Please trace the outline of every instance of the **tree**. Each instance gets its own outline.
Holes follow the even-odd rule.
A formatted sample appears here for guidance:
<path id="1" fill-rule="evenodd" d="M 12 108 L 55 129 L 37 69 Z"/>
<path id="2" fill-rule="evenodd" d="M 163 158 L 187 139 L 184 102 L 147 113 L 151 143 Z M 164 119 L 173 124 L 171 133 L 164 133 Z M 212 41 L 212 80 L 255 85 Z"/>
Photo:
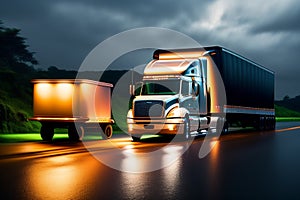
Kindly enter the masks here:
<path id="1" fill-rule="evenodd" d="M 35 65 L 39 63 L 37 61 L 34 57 L 34 53 L 28 50 L 28 46 L 25 41 L 26 41 L 26 39 L 20 36 L 20 29 L 12 28 L 8 28 L 4 27 L 2 22 L 0 20 L 0 61 L 2 65 L 11 68 L 23 66 L 28 67 L 31 65 Z"/>
<path id="2" fill-rule="evenodd" d="M 283 97 L 283 101 L 287 101 L 291 98 L 287 95 Z"/>

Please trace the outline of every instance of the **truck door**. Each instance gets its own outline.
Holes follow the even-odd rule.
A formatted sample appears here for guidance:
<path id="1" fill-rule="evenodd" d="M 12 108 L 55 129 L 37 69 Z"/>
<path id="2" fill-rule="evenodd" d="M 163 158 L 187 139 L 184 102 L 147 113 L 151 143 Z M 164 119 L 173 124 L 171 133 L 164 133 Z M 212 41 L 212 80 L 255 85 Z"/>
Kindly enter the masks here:
<path id="1" fill-rule="evenodd" d="M 198 112 L 197 101 L 195 97 L 193 97 L 191 87 L 191 81 L 188 81 L 182 80 L 181 89 L 181 94 L 182 98 L 180 100 L 180 106 L 186 108 L 190 113 L 190 115 L 196 115 Z"/>
<path id="2" fill-rule="evenodd" d="M 198 129 L 200 125 L 199 110 L 199 99 L 198 101 L 199 95 L 194 93 L 192 87 L 192 83 L 193 83 L 190 79 L 189 81 L 185 80 L 182 80 L 181 89 L 180 107 L 186 108 L 189 112 L 190 124 L 190 131 L 194 131 Z"/>

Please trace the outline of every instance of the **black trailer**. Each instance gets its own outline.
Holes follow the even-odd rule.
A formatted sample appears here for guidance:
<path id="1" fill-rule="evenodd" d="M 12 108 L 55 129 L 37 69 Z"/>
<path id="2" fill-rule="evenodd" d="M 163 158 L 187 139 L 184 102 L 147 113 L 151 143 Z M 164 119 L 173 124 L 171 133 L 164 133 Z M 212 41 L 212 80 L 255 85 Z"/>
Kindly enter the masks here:
<path id="1" fill-rule="evenodd" d="M 260 130 L 275 129 L 274 91 L 274 72 L 240 55 L 220 46 L 203 47 L 208 52 L 215 63 L 222 77 L 226 92 L 227 102 L 224 109 L 226 114 L 226 120 L 231 125 L 235 125 L 244 127 L 249 126 L 253 126 Z"/>

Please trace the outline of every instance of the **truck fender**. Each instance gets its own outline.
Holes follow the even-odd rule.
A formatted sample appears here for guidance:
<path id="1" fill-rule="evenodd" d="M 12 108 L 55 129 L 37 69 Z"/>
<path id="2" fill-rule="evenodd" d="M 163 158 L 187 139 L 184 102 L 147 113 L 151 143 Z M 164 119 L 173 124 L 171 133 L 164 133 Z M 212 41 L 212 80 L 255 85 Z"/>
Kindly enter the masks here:
<path id="1" fill-rule="evenodd" d="M 172 109 L 168 112 L 168 113 L 166 117 L 169 118 L 184 118 L 189 115 L 189 111 L 185 108 L 182 108 L 176 107 Z"/>
<path id="2" fill-rule="evenodd" d="M 223 128 L 225 124 L 226 119 L 224 117 L 218 116 L 213 116 L 209 119 L 211 119 L 210 121 L 209 128 L 213 133 L 217 133 L 218 134 L 222 133 L 223 129 Z"/>

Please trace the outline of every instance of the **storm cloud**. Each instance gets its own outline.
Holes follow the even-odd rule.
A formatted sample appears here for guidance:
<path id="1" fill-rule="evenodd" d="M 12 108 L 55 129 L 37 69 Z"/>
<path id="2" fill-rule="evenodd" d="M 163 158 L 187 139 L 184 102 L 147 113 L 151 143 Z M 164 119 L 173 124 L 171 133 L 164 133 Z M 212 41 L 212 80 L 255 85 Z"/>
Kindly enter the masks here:
<path id="1" fill-rule="evenodd" d="M 0 18 L 6 26 L 20 28 L 22 36 L 26 37 L 30 50 L 36 52 L 36 57 L 40 64 L 39 68 L 46 69 L 50 66 L 56 66 L 60 68 L 77 70 L 88 53 L 98 44 L 109 37 L 126 30 L 143 27 L 162 27 L 181 32 L 195 39 L 202 45 L 220 45 L 239 53 L 272 70 L 276 73 L 276 98 L 281 99 L 284 95 L 294 96 L 300 94 L 300 80 L 298 76 L 300 72 L 300 58 L 299 54 L 300 50 L 300 3 L 296 0 L 275 0 L 269 1 L 253 0 L 249 1 L 229 0 L 191 0 L 179 1 L 167 0 L 163 1 L 155 0 L 151 1 L 131 0 L 124 1 L 74 0 L 47 0 L 43 1 L 35 0 L 12 0 L 6 2 L 2 2 L 0 8 Z"/>

